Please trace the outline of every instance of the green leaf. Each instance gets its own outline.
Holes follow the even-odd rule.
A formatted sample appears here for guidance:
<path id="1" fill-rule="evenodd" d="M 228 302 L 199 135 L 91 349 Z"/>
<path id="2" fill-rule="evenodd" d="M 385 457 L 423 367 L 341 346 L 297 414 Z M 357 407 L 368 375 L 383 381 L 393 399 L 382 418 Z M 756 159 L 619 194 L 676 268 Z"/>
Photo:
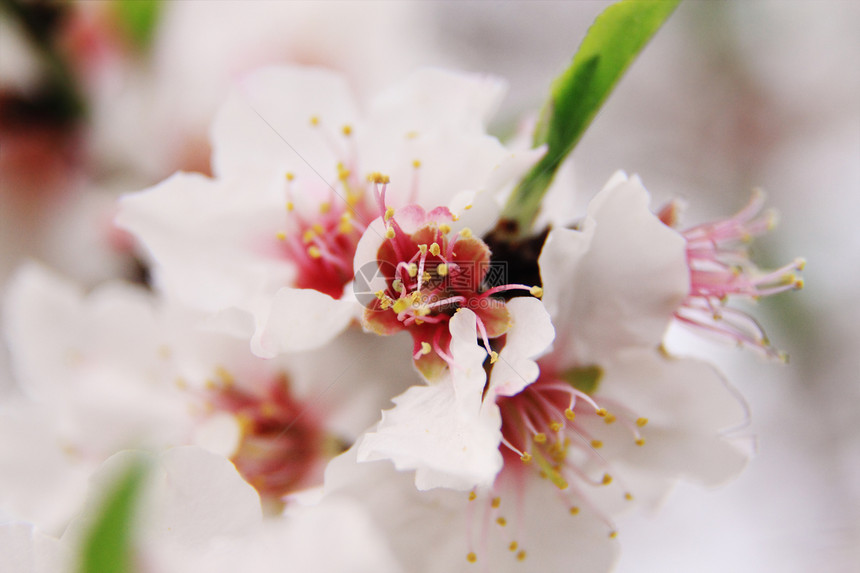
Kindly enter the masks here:
<path id="1" fill-rule="evenodd" d="M 603 374 L 602 369 L 597 365 L 593 366 L 576 367 L 566 371 L 561 374 L 561 378 L 577 389 L 586 394 L 591 395 L 596 391 Z"/>
<path id="2" fill-rule="evenodd" d="M 140 52 L 146 52 L 150 46 L 154 36 L 159 19 L 162 4 L 161 0 L 116 0 L 114 6 L 120 26 L 123 32 Z"/>
<path id="3" fill-rule="evenodd" d="M 131 464 L 115 483 L 105 498 L 99 514 L 84 539 L 81 556 L 80 573 L 133 573 L 136 569 L 133 558 L 132 543 L 132 525 L 137 502 L 146 474 L 146 468 L 142 460 Z"/>
<path id="4" fill-rule="evenodd" d="M 499 229 L 506 229 L 509 236 L 521 237 L 529 232 L 540 208 L 541 201 L 560 165 L 577 144 L 610 93 L 632 62 L 678 5 L 681 0 L 624 0 L 611 6 L 598 16 L 588 31 L 570 65 L 552 84 L 548 101 L 543 109 L 534 133 L 533 142 L 535 146 L 545 144 L 549 147 L 547 153 L 524 178 L 513 192 L 502 214 Z"/>

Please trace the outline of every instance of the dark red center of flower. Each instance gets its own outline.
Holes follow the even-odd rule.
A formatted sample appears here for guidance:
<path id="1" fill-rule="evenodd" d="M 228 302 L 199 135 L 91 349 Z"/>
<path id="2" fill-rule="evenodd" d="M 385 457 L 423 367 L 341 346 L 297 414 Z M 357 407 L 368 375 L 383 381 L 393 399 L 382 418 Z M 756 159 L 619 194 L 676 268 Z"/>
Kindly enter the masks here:
<path id="1" fill-rule="evenodd" d="M 453 361 L 450 351 L 451 337 L 448 324 L 453 314 L 464 308 L 473 311 L 478 319 L 476 337 L 482 339 L 494 362 L 497 354 L 490 350 L 489 339 L 503 335 L 511 326 L 510 316 L 504 301 L 493 297 L 496 293 L 513 289 L 523 289 L 539 295 L 539 289 L 522 285 L 488 286 L 487 280 L 492 268 L 489 247 L 466 228 L 454 233 L 449 224 L 455 218 L 447 208 L 437 208 L 427 214 L 415 204 L 402 209 L 407 217 L 425 221 L 413 233 L 406 232 L 398 222 L 393 209 L 385 208 L 384 194 L 387 179 L 380 175 L 382 190 L 378 194 L 380 207 L 386 225 L 385 238 L 377 253 L 378 270 L 385 280 L 385 288 L 381 289 L 365 311 L 365 324 L 378 334 L 387 335 L 406 330 L 412 335 L 414 344 L 413 354 L 417 367 L 427 378 L 432 378 Z"/>
<path id="2" fill-rule="evenodd" d="M 289 493 L 321 481 L 324 462 L 337 452 L 329 452 L 332 440 L 323 430 L 317 415 L 302 402 L 296 399 L 291 393 L 288 379 L 283 375 L 276 377 L 253 391 L 237 385 L 229 375 L 221 375 L 218 383 L 212 385 L 208 394 L 209 401 L 214 410 L 232 413 L 238 421 L 241 433 L 239 443 L 231 460 L 245 480 L 256 488 L 263 498 L 278 499 Z"/>

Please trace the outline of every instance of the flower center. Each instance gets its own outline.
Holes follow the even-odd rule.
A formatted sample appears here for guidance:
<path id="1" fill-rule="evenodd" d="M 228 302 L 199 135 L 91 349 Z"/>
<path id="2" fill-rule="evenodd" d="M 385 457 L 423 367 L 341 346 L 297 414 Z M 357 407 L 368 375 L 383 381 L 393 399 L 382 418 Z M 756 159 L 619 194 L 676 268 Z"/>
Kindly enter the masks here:
<path id="1" fill-rule="evenodd" d="M 245 480 L 257 489 L 263 499 L 279 500 L 288 493 L 321 482 L 324 464 L 343 449 L 335 446 L 337 441 L 323 431 L 318 415 L 291 394 L 289 381 L 285 375 L 275 376 L 253 390 L 240 387 L 226 370 L 218 369 L 216 380 L 208 385 L 206 396 L 213 412 L 229 412 L 238 421 L 240 432 L 239 441 L 231 460 Z"/>
<path id="2" fill-rule="evenodd" d="M 406 206 L 397 214 L 384 203 L 388 177 L 377 173 L 370 177 L 377 185 L 378 205 L 385 224 L 385 238 L 378 250 L 376 264 L 386 287 L 378 290 L 365 311 L 365 324 L 378 334 L 387 335 L 406 330 L 412 335 L 414 343 L 413 358 L 420 371 L 432 379 L 445 367 L 455 364 L 450 352 L 451 336 L 447 325 L 451 317 L 462 308 L 472 310 L 477 316 L 477 337 L 481 339 L 494 363 L 498 355 L 490 347 L 489 340 L 502 335 L 511 327 L 510 316 L 504 301 L 492 296 L 502 292 L 512 290 L 523 290 L 540 297 L 541 288 L 515 284 L 506 284 L 490 287 L 488 283 L 503 282 L 505 266 L 491 263 L 489 247 L 466 227 L 454 233 L 450 224 L 457 219 L 446 207 L 439 207 L 427 213 L 417 205 Z M 410 233 L 404 230 L 398 219 L 401 215 L 411 221 L 418 221 L 417 229 Z"/>
<path id="3" fill-rule="evenodd" d="M 287 231 L 282 231 L 277 234 L 280 250 L 297 268 L 295 287 L 315 289 L 336 298 L 341 298 L 345 286 L 353 277 L 353 259 L 357 244 L 373 215 L 363 186 L 359 185 L 351 170 L 338 163 L 338 181 L 323 188 L 319 182 L 312 182 L 317 192 L 303 195 L 301 204 L 293 187 L 295 178 L 291 172 L 286 175 L 287 187 Z"/>
<path id="4" fill-rule="evenodd" d="M 485 518 L 484 532 L 495 525 L 504 528 L 515 515 L 507 515 L 501 510 L 503 496 L 521 500 L 525 481 L 536 476 L 555 486 L 559 501 L 573 518 L 586 509 L 606 523 L 610 539 L 616 536 L 616 526 L 600 506 L 606 499 L 589 490 L 596 488 L 616 488 L 619 501 L 631 501 L 633 496 L 610 471 L 610 465 L 601 454 L 601 450 L 620 435 L 639 446 L 646 444 L 641 431 L 647 424 L 647 419 L 635 416 L 620 405 L 612 404 L 612 414 L 589 395 L 597 389 L 602 373 L 598 367 L 582 367 L 555 374 L 545 367 L 539 379 L 514 396 L 496 398 L 502 417 L 502 443 L 500 447 L 505 463 L 490 493 L 489 504 L 483 511 Z M 526 548 L 506 531 L 503 538 L 509 550 L 520 560 L 526 559 Z M 471 562 L 478 561 L 479 551 L 471 549 L 466 559 Z M 473 502 L 480 496 L 472 491 L 470 498 Z M 624 426 L 624 431 L 615 432 L 615 426 Z"/>

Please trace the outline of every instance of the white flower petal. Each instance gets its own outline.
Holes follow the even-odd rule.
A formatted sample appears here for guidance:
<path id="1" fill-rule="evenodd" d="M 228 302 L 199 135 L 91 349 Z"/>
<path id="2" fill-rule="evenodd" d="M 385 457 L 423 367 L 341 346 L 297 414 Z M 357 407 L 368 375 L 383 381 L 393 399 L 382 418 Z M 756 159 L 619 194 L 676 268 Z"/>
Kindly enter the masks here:
<path id="1" fill-rule="evenodd" d="M 251 348 L 256 355 L 266 358 L 270 358 L 284 352 L 292 352 L 308 350 L 322 346 L 340 334 L 358 314 L 360 307 L 354 300 L 348 298 L 336 299 L 313 289 L 302 289 L 283 287 L 276 293 L 269 311 L 258 315 L 263 322 L 257 329 L 251 341 Z"/>
<path id="2" fill-rule="evenodd" d="M 31 524 L 16 522 L 0 524 L 0 553 L 3 557 L 3 568 L 5 573 L 60 573 L 73 571 L 67 549 L 61 544 L 60 540 L 49 536 L 39 531 Z"/>
<path id="3" fill-rule="evenodd" d="M 156 263 L 155 278 L 161 288 L 191 306 L 213 312 L 234 306 L 242 307 L 244 302 L 261 292 L 274 291 L 273 285 L 287 285 L 292 275 L 290 264 L 274 256 L 265 241 L 274 242 L 283 219 L 283 201 L 271 187 L 271 183 L 259 178 L 247 177 L 242 180 L 214 180 L 195 174 L 178 173 L 163 182 L 145 191 L 125 196 L 121 199 L 117 225 L 135 234 L 143 243 Z"/>
<path id="4" fill-rule="evenodd" d="M 377 527 L 385 533 L 393 552 L 405 570 L 426 573 L 444 573 L 482 568 L 499 573 L 522 571 L 582 571 L 586 573 L 603 573 L 610 570 L 617 554 L 618 544 L 610 539 L 605 524 L 585 509 L 573 517 L 567 505 L 559 498 L 558 491 L 543 480 L 529 480 L 519 499 L 516 495 L 501 498 L 501 509 L 490 514 L 488 498 L 470 501 L 464 493 L 442 489 L 416 491 L 408 476 L 383 463 L 356 463 L 355 447 L 331 461 L 327 469 L 324 504 L 345 498 L 358 501 L 370 512 Z M 525 561 L 521 563 L 508 547 L 514 540 L 525 553 Z M 507 518 L 508 525 L 501 529 L 488 515 L 499 515 Z M 476 565 L 466 562 L 467 552 L 481 550 Z"/>
<path id="5" fill-rule="evenodd" d="M 382 93 L 375 99 L 371 107 L 370 118 L 375 127 L 383 129 L 387 126 L 396 126 L 403 134 L 414 131 L 420 134 L 426 131 L 451 128 L 469 131 L 482 131 L 504 97 L 506 86 L 502 80 L 491 76 L 468 74 L 433 68 L 427 68 L 415 72 L 404 81 Z"/>
<path id="6" fill-rule="evenodd" d="M 366 434 L 359 448 L 359 460 L 366 461 L 390 458 L 399 470 L 416 470 L 415 483 L 420 490 L 442 487 L 465 490 L 477 486 L 489 486 L 503 464 L 499 448 L 501 419 L 495 404 L 481 405 L 485 376 L 482 365 L 487 353 L 475 342 L 476 317 L 472 311 L 462 310 L 451 319 L 449 327 L 452 334 L 451 352 L 456 364 L 448 377 L 429 386 L 415 386 L 393 399 L 396 408 L 385 411 L 375 431 Z"/>
<path id="7" fill-rule="evenodd" d="M 605 363 L 618 349 L 630 346 L 657 347 L 674 312 L 689 290 L 689 273 L 685 256 L 685 243 L 682 237 L 664 225 L 648 208 L 649 195 L 636 177 L 621 182 L 617 177 L 591 202 L 582 230 L 554 229 L 548 237 L 539 261 L 544 285 L 544 299 L 560 333 L 557 342 L 571 357 L 571 363 Z"/>
<path id="8" fill-rule="evenodd" d="M 547 311 L 539 300 L 528 297 L 521 297 L 510 300 L 507 304 L 507 308 L 511 315 L 512 327 L 508 332 L 505 345 L 501 351 L 491 373 L 490 386 L 490 395 L 503 396 L 515 396 L 539 376 L 539 369 L 535 359 L 548 349 L 555 336 L 555 331 Z"/>
<path id="9" fill-rule="evenodd" d="M 332 142 L 345 125 L 355 126 L 358 114 L 349 86 L 342 76 L 322 68 L 272 67 L 257 71 L 244 78 L 219 111 L 212 128 L 213 170 L 220 177 L 243 175 L 250 171 L 259 171 L 281 180 L 286 172 L 292 172 L 301 180 L 306 178 L 315 181 L 322 177 L 324 181 L 335 180 L 336 166 L 342 155 Z M 346 141 L 340 141 L 340 147 L 346 150 Z M 314 117 L 319 120 L 319 125 L 311 125 Z"/>
<path id="10" fill-rule="evenodd" d="M 149 547 L 170 546 L 188 547 L 203 546 L 220 535 L 237 535 L 261 522 L 262 512 L 257 492 L 241 478 L 233 464 L 225 458 L 197 447 L 187 446 L 168 450 L 159 455 L 136 451 L 121 452 L 109 458 L 91 480 L 91 492 L 83 514 L 72 523 L 62 538 L 73 543 L 81 539 L 90 526 L 94 517 L 98 516 L 106 493 L 111 491 L 114 483 L 136 458 L 150 462 L 145 486 L 138 503 L 139 537 Z"/>

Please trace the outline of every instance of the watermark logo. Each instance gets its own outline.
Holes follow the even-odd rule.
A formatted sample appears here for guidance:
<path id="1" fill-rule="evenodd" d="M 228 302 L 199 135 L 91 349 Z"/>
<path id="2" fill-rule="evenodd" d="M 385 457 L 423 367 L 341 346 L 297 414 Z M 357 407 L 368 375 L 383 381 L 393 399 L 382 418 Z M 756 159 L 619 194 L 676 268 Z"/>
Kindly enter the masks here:
<path id="1" fill-rule="evenodd" d="M 376 293 L 380 291 L 385 291 L 387 287 L 387 277 L 395 277 L 395 266 L 386 261 L 371 261 L 362 265 L 356 272 L 353 283 L 353 291 L 359 303 L 366 307 L 370 308 L 377 298 Z"/>
<path id="2" fill-rule="evenodd" d="M 415 304 L 422 304 L 454 298 L 451 304 L 447 304 L 436 307 L 440 311 L 455 308 L 482 308 L 493 303 L 492 299 L 474 296 L 491 288 L 507 284 L 508 266 L 506 261 L 468 261 L 458 264 L 449 264 L 445 273 L 439 274 L 438 267 L 431 265 L 424 271 L 421 280 L 420 296 L 415 297 Z M 407 294 L 417 289 L 418 283 L 417 277 L 408 275 L 403 269 L 398 273 L 396 267 L 388 261 L 369 261 L 356 271 L 353 283 L 353 291 L 359 303 L 368 308 L 379 308 L 373 303 L 378 300 L 377 293 L 383 291 L 393 298 L 400 298 L 398 294 L 389 291 L 390 284 L 396 278 L 400 278 Z"/>

